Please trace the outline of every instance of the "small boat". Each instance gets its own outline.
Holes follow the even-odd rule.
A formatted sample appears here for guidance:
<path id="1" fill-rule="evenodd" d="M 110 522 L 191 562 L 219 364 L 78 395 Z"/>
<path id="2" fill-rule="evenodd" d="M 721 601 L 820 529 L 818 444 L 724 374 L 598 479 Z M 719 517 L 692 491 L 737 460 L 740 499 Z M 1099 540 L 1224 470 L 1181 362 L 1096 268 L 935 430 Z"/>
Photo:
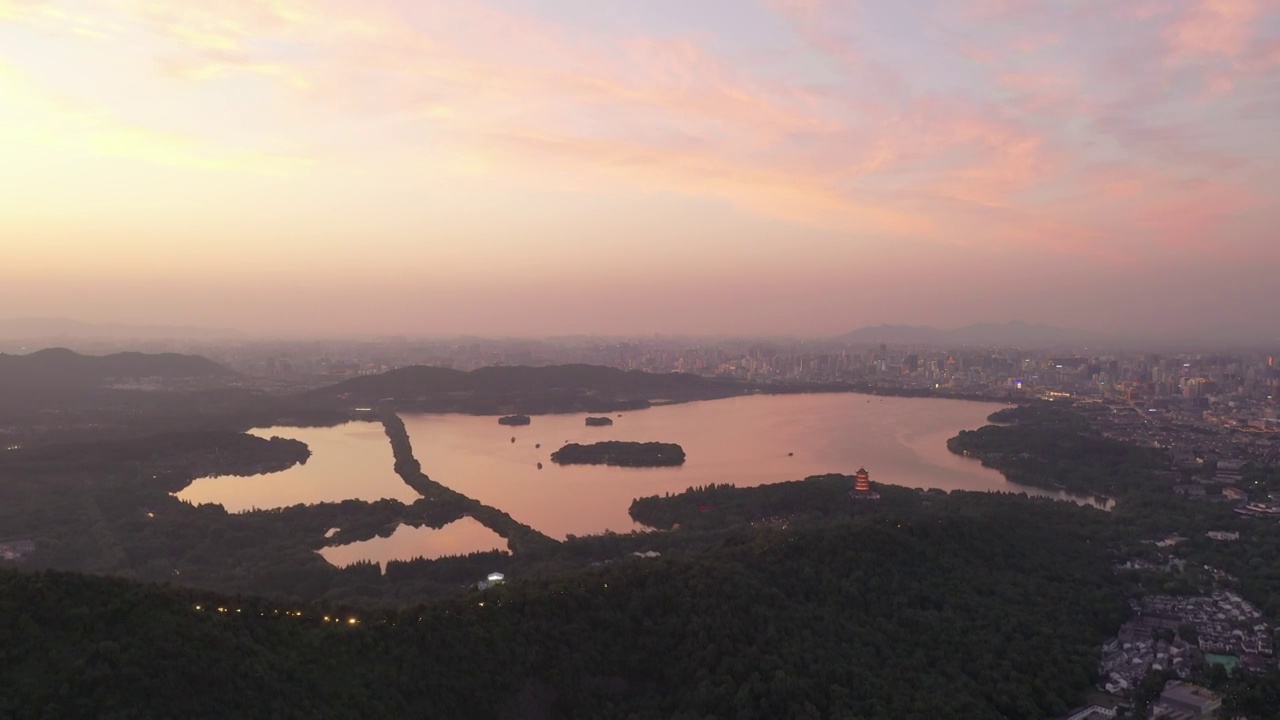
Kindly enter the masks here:
<path id="1" fill-rule="evenodd" d="M 512 436 L 510 441 L 512 442 L 510 443 L 515 443 L 516 439 L 515 436 Z"/>
<path id="2" fill-rule="evenodd" d="M 794 456 L 794 452 L 788 452 L 787 456 L 789 457 L 793 457 Z"/>
<path id="3" fill-rule="evenodd" d="M 536 443 L 535 446 L 535 448 L 539 448 L 541 447 L 540 443 Z"/>
<path id="4" fill-rule="evenodd" d="M 540 462 L 538 462 L 536 467 L 539 470 L 543 469 L 543 464 Z"/>

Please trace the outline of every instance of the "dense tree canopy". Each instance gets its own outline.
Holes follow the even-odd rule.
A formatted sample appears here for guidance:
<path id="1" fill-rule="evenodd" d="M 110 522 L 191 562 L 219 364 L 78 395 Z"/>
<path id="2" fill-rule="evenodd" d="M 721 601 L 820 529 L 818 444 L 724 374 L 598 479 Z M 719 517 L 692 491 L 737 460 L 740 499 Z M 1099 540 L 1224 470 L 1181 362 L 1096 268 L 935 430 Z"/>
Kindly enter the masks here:
<path id="1" fill-rule="evenodd" d="M 398 416 L 379 408 L 399 476 L 423 498 L 414 503 L 351 501 L 232 515 L 215 506 L 192 507 L 169 495 L 201 472 L 235 473 L 305 461 L 305 446 L 207 430 L 0 455 L 0 540 L 34 537 L 40 550 L 28 566 L 128 576 L 128 581 L 62 573 L 0 572 L 0 718 L 152 717 L 803 718 L 1030 718 L 1055 716 L 1082 699 L 1096 672 L 1097 644 L 1126 617 L 1125 596 L 1149 592 L 1198 592 L 1217 582 L 1232 583 L 1273 617 L 1280 616 L 1280 524 L 1236 516 L 1225 506 L 1176 497 L 1156 471 L 1168 465 L 1158 453 L 1106 440 L 1077 411 L 1054 404 L 998 411 L 993 425 L 954 439 L 952 449 L 977 456 L 1021 483 L 1106 493 L 1117 500 L 1112 512 L 1022 496 L 877 487 L 878 501 L 851 500 L 852 478 L 838 474 L 752 488 L 715 485 L 633 502 L 632 517 L 662 531 L 554 540 L 425 476 Z M 314 552 L 325 545 L 386 535 L 399 523 L 438 527 L 468 515 L 506 537 L 513 552 L 389 563 L 385 576 L 371 563 L 335 569 Z M 1117 576 L 1111 568 L 1118 558 L 1157 553 L 1145 540 L 1176 532 L 1191 537 L 1177 549 L 1189 562 L 1184 573 Z M 1274 677 L 1219 679 L 1232 712 L 1266 713 L 1278 695 Z M 477 592 L 474 582 L 495 569 L 511 583 Z M 1211 529 L 1239 531 L 1239 542 L 1218 542 L 1203 535 Z M 1236 579 L 1208 581 L 1204 565 L 1226 570 Z M 164 588 L 138 581 L 168 581 L 201 590 Z"/>
<path id="2" fill-rule="evenodd" d="M 685 463 L 686 456 L 682 447 L 676 443 L 647 442 L 603 441 L 590 444 L 568 443 L 552 453 L 550 457 L 551 461 L 561 465 L 578 464 L 588 464 L 636 467 L 676 466 Z"/>
<path id="3" fill-rule="evenodd" d="M 969 498 L 960 506 L 896 510 L 791 529 L 739 528 L 705 550 L 615 561 L 598 568 L 504 586 L 428 607 L 395 612 L 287 606 L 243 598 L 220 598 L 81 576 L 0 573 L 0 673 L 7 681 L 0 717 L 264 717 L 917 718 L 1043 717 L 1064 711 L 1090 684 L 1096 644 L 1125 612 L 1122 594 L 1108 573 L 1104 549 L 1083 542 L 1073 516 L 1048 503 L 1018 509 L 1020 498 Z M 360 624 L 324 623 L 323 614 Z M 298 608 L 305 617 L 281 616 Z"/>

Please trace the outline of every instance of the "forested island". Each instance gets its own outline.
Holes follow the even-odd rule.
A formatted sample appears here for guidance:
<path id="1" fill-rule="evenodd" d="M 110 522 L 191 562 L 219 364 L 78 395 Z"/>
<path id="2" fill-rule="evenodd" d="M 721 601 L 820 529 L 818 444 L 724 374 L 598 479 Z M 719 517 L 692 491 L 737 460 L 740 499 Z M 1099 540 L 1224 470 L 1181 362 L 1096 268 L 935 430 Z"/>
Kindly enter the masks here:
<path id="1" fill-rule="evenodd" d="M 531 419 L 528 415 L 519 414 L 502 417 L 497 420 L 500 425 L 513 426 L 523 426 L 531 424 Z"/>
<path id="2" fill-rule="evenodd" d="M 589 427 L 600 427 L 613 425 L 613 421 L 610 417 L 587 417 L 585 420 L 585 425 Z"/>
<path id="3" fill-rule="evenodd" d="M 560 465 L 587 464 L 629 467 L 654 467 L 677 466 L 685 462 L 685 453 L 680 445 L 673 443 L 650 442 L 606 441 L 585 445 L 571 442 L 551 454 L 550 459 Z"/>

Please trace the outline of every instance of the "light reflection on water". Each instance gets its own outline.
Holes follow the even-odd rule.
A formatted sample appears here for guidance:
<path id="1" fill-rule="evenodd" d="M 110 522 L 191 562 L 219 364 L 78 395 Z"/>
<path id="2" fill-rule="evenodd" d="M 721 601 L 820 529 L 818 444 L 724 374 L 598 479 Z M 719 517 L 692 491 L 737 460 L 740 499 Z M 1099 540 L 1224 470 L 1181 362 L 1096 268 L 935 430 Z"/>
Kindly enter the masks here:
<path id="1" fill-rule="evenodd" d="M 495 417 L 421 414 L 403 415 L 417 458 L 430 478 L 496 508 L 553 537 L 637 529 L 627 513 L 632 498 L 680 492 L 691 486 L 728 482 L 742 487 L 793 480 L 824 473 L 851 473 L 865 465 L 873 481 L 922 488 L 1017 492 L 1061 498 L 1066 494 L 1011 484 L 999 472 L 948 451 L 946 441 L 960 430 L 979 428 L 1000 404 L 923 398 L 874 397 L 856 394 L 773 395 L 761 395 L 674 405 L 613 414 L 613 426 L 585 427 L 585 414 L 535 416 L 531 425 L 517 428 L 498 426 Z M 676 442 L 683 446 L 689 460 L 680 468 L 621 468 L 598 466 L 557 466 L 548 457 L 564 443 L 609 440 Z"/>
<path id="2" fill-rule="evenodd" d="M 960 430 L 981 427 L 999 404 L 937 399 L 881 397 L 854 394 L 762 395 L 657 407 L 611 415 L 613 426 L 585 427 L 586 414 L 535 416 L 529 427 L 499 426 L 495 416 L 404 414 L 417 460 L 432 479 L 500 510 L 552 537 L 637 529 L 627 513 L 632 498 L 680 492 L 691 486 L 725 483 L 747 486 L 794 480 L 823 473 L 851 473 L 865 465 L 875 482 L 923 488 L 1017 492 L 1088 502 L 1093 500 L 1008 483 L 999 472 L 948 451 L 945 442 Z M 278 473 L 248 478 L 226 477 L 199 479 L 177 495 L 189 501 L 222 503 L 230 512 L 352 499 L 393 498 L 409 504 L 419 497 L 394 473 L 390 445 L 379 423 L 355 422 L 332 428 L 269 428 L 252 431 L 255 435 L 292 437 L 308 443 L 313 455 L 306 464 Z M 647 469 L 556 465 L 548 457 L 565 442 L 592 442 L 606 439 L 675 442 L 684 446 L 688 459 L 684 467 Z"/>
<path id="3" fill-rule="evenodd" d="M 276 427 L 252 430 L 250 434 L 265 438 L 276 436 L 300 440 L 308 445 L 312 453 L 307 462 L 277 473 L 247 477 L 225 476 L 198 479 L 175 495 L 196 504 L 219 503 L 229 512 L 240 512 L 253 509 L 272 509 L 296 505 L 357 499 L 371 501 L 387 498 L 410 504 L 420 497 L 395 473 L 390 443 L 381 424 L 370 422 L 351 422 L 336 427 L 318 428 Z"/>
<path id="4" fill-rule="evenodd" d="M 344 567 L 363 560 L 378 562 L 384 574 L 388 560 L 409 560 L 419 557 L 431 559 L 454 555 L 463 555 L 494 550 L 507 551 L 507 544 L 504 539 L 471 517 L 464 517 L 439 529 L 401 525 L 388 537 L 375 537 L 369 540 L 323 548 L 318 552 L 330 563 L 338 567 Z"/>

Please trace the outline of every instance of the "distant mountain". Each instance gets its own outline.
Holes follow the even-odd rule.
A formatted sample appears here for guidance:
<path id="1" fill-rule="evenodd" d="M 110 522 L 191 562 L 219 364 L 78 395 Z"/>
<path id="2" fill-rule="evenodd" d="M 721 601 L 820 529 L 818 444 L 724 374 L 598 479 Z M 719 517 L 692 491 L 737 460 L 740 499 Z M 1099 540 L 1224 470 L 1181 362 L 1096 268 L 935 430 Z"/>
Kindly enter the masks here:
<path id="1" fill-rule="evenodd" d="M 1237 348 L 1275 347 L 1280 344 L 1280 333 L 1263 329 L 1238 325 L 1223 324 L 1196 328 L 1189 331 L 1169 332 L 1148 337 L 1146 344 L 1158 348 L 1165 348 L 1173 350 L 1211 348 L 1219 350 Z"/>
<path id="2" fill-rule="evenodd" d="M 933 327 L 883 324 L 883 325 L 861 328 L 842 335 L 838 338 L 852 343 L 885 344 L 933 344 L 943 341 L 944 331 Z"/>
<path id="3" fill-rule="evenodd" d="M 232 370 L 201 356 L 170 353 L 150 354 L 130 352 L 101 356 L 84 355 L 62 348 L 52 348 L 24 355 L 0 354 L 0 387 L 28 388 L 37 387 L 80 388 L 100 386 L 144 378 L 158 378 L 166 380 L 231 378 L 237 375 Z"/>
<path id="4" fill-rule="evenodd" d="M 1044 347 L 1058 345 L 1095 343 L 1106 339 L 1101 335 L 1046 325 L 1013 321 L 1006 323 L 991 323 L 977 324 L 957 329 L 945 330 L 927 326 L 887 325 L 862 328 L 843 335 L 838 338 L 851 343 L 882 344 L 951 345 L 989 345 L 1031 347 Z"/>
<path id="5" fill-rule="evenodd" d="M 533 413 L 620 409 L 646 406 L 650 400 L 665 399 L 684 400 L 726 396 L 741 393 L 741 387 L 738 383 L 679 373 L 649 373 L 582 364 L 539 366 L 486 367 L 467 372 L 440 367 L 412 366 L 376 375 L 355 378 L 307 393 L 312 398 L 331 398 L 340 396 L 365 404 L 387 399 L 429 410 L 481 413 L 514 410 Z"/>
<path id="6" fill-rule="evenodd" d="M 32 318 L 0 319 L 0 339 L 13 339 L 28 340 L 57 338 L 106 339 L 215 339 L 243 337 L 239 331 L 223 328 L 207 328 L 187 326 L 160 325 L 94 324 L 67 318 Z"/>

